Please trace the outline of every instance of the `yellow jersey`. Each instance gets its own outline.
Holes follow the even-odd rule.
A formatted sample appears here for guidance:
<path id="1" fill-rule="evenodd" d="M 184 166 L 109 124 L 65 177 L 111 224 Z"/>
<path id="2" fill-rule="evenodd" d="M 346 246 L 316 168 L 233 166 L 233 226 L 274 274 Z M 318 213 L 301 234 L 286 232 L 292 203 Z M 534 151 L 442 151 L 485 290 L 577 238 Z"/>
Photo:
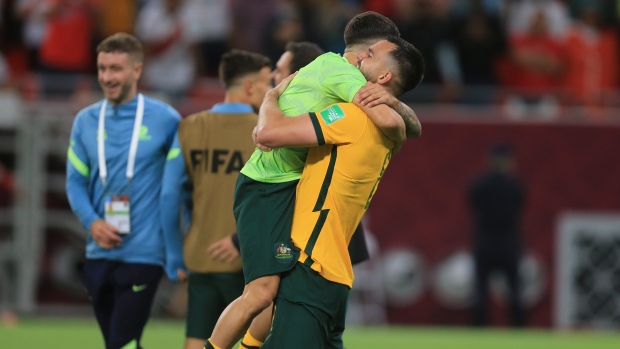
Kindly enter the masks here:
<path id="1" fill-rule="evenodd" d="M 309 113 L 320 146 L 310 148 L 302 176 L 298 184 L 291 237 L 294 243 L 301 251 L 299 262 L 306 264 L 328 280 L 347 285 L 351 288 L 354 277 L 348 250 L 349 241 L 367 208 L 390 160 L 394 143 L 381 132 L 361 109 L 351 103 L 337 103 L 317 113 Z"/>

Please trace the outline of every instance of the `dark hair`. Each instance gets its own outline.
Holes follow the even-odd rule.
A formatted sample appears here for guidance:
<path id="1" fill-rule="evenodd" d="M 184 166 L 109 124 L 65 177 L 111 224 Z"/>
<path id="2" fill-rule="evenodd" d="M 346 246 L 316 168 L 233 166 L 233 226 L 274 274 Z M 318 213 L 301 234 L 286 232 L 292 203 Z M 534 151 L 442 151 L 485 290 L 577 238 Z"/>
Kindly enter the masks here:
<path id="1" fill-rule="evenodd" d="M 400 33 L 397 27 L 392 20 L 378 13 L 372 11 L 368 11 L 357 15 L 350 20 L 345 27 L 344 36 L 345 45 L 349 46 L 366 43 L 371 40 L 384 39 L 389 36 L 400 36 Z"/>
<path id="2" fill-rule="evenodd" d="M 290 72 L 293 73 L 299 70 L 304 67 L 325 52 L 317 45 L 310 42 L 289 42 L 286 46 L 285 50 L 292 54 L 292 59 L 289 65 Z"/>
<path id="3" fill-rule="evenodd" d="M 418 49 L 417 49 L 410 43 L 400 37 L 390 36 L 385 39 L 396 45 L 396 48 L 390 52 L 390 55 L 396 65 L 397 73 L 395 77 L 395 85 L 392 91 L 395 96 L 399 96 L 410 90 L 414 89 L 422 80 L 424 76 L 425 68 L 424 58 Z"/>
<path id="4" fill-rule="evenodd" d="M 267 57 L 256 53 L 235 49 L 234 49 L 222 55 L 220 62 L 219 69 L 219 75 L 220 81 L 224 84 L 227 89 L 234 85 L 237 81 L 239 79 L 249 74 L 257 73 L 258 72 L 265 67 L 271 68 L 271 60 Z"/>
<path id="5" fill-rule="evenodd" d="M 126 53 L 130 55 L 135 57 L 139 62 L 142 62 L 144 53 L 143 52 L 143 47 L 141 43 L 135 36 L 125 33 L 120 32 L 110 36 L 105 39 L 97 46 L 96 51 L 97 53 L 104 52 L 108 53 L 113 52 L 119 52 Z"/>

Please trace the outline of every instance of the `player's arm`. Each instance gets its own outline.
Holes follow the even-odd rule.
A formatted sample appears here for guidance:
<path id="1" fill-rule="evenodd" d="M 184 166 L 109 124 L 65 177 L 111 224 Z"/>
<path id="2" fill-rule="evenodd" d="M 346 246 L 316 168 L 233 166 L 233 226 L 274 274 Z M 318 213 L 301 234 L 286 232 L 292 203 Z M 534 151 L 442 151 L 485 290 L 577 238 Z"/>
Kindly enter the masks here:
<path id="1" fill-rule="evenodd" d="M 169 279 L 175 281 L 179 281 L 179 270 L 184 271 L 185 267 L 182 253 L 183 235 L 180 228 L 180 214 L 182 203 L 182 194 L 184 190 L 184 184 L 188 179 L 183 156 L 181 150 L 178 135 L 175 135 L 167 156 L 164 171 L 160 196 L 160 219 L 165 243 L 166 261 L 165 269 Z"/>
<path id="2" fill-rule="evenodd" d="M 405 124 L 406 128 L 406 139 L 416 138 L 420 136 L 422 131 L 420 123 L 414 111 L 408 106 L 400 101 L 381 86 L 381 85 L 369 82 L 359 90 L 353 102 L 360 106 L 364 106 L 372 108 L 384 104 L 396 111 L 397 114 L 401 117 Z M 369 115 L 375 124 L 384 131 L 388 137 L 390 136 L 386 133 L 386 129 L 392 126 L 389 124 L 383 125 L 384 120 L 380 119 L 375 120 L 373 116 Z"/>
<path id="3" fill-rule="evenodd" d="M 373 107 L 369 107 L 358 103 L 355 103 L 358 107 L 364 111 L 377 127 L 389 138 L 398 144 L 402 144 L 406 139 L 406 126 L 403 120 L 395 110 L 384 104 L 380 104 Z"/>
<path id="4" fill-rule="evenodd" d="M 69 148 L 67 153 L 66 182 L 66 192 L 69 203 L 72 209 L 83 225 L 90 233 L 95 242 L 101 247 L 105 249 L 109 249 L 120 246 L 122 239 L 117 233 L 117 229 L 103 220 L 98 214 L 92 204 L 89 192 L 90 172 L 90 161 L 85 147 L 82 143 L 80 118 L 79 115 L 76 119 L 72 129 Z"/>
<path id="5" fill-rule="evenodd" d="M 265 146 L 272 148 L 277 148 L 291 146 L 304 146 L 306 147 L 315 146 L 319 144 L 313 123 L 308 112 L 295 117 L 286 117 L 280 109 L 278 105 L 278 98 L 295 75 L 295 73 L 285 79 L 275 88 L 267 92 L 260 109 L 255 135 L 256 137 L 255 141 Z"/>

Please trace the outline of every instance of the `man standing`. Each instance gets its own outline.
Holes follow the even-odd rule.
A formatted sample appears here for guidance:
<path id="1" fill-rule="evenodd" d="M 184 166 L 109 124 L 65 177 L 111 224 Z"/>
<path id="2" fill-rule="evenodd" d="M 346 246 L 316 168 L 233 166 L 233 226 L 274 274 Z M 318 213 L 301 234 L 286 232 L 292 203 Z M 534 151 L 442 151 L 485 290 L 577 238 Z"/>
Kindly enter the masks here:
<path id="1" fill-rule="evenodd" d="M 265 94 L 271 87 L 271 61 L 266 56 L 239 50 L 234 50 L 223 55 L 219 68 L 220 79 L 226 87 L 225 102 L 214 105 L 212 109 L 191 115 L 180 122 L 178 132 L 169 153 L 165 169 L 161 201 L 161 209 L 166 213 L 163 228 L 167 235 L 181 237 L 179 230 L 179 220 L 180 192 L 185 188 L 183 179 L 188 177 L 192 191 L 191 195 L 192 211 L 189 229 L 184 242 L 184 260 L 189 272 L 188 305 L 185 349 L 201 349 L 210 335 L 220 315 L 227 305 L 242 294 L 245 285 L 239 253 L 234 243 L 236 226 L 232 209 L 234 188 L 239 172 L 256 147 L 250 135 L 257 122 L 257 113 Z M 168 269 L 169 274 L 177 271 Z"/>
<path id="2" fill-rule="evenodd" d="M 141 43 L 131 35 L 119 33 L 104 39 L 97 48 L 98 80 L 105 96 L 103 100 L 81 110 L 75 118 L 72 130 L 67 165 L 67 195 L 72 209 L 89 232 L 86 249 L 86 260 L 83 272 L 83 281 L 91 300 L 107 349 L 126 348 L 140 348 L 140 338 L 149 316 L 153 299 L 162 274 L 162 265 L 181 259 L 165 248 L 165 239 L 161 231 L 159 198 L 165 160 L 181 115 L 168 105 L 138 93 L 137 85 L 142 71 L 143 50 Z"/>
<path id="3" fill-rule="evenodd" d="M 477 326 L 488 326 L 487 306 L 489 301 L 489 279 L 492 272 L 498 271 L 504 274 L 508 283 L 510 295 L 509 304 L 512 319 L 511 325 L 515 327 L 521 327 L 525 325 L 524 307 L 521 298 L 521 283 L 519 275 L 519 264 L 521 256 L 520 222 L 525 200 L 525 192 L 523 184 L 512 174 L 515 164 L 511 148 L 505 144 L 498 144 L 491 149 L 489 156 L 489 171 L 481 175 L 470 184 L 468 197 L 475 225 L 474 239 L 475 285 L 475 296 L 473 308 L 473 323 Z"/>
<path id="4" fill-rule="evenodd" d="M 296 348 L 311 348 L 338 347 L 331 341 L 334 331 L 343 331 L 349 291 L 353 282 L 353 271 L 347 247 L 355 230 L 375 193 L 392 155 L 395 142 L 385 136 L 366 114 L 373 112 L 368 108 L 360 108 L 350 103 L 335 104 L 319 112 L 286 119 L 276 103 L 290 79 L 286 78 L 278 88 L 268 92 L 260 112 L 256 135 L 257 141 L 266 146 L 275 148 L 289 146 L 310 146 L 307 161 L 297 188 L 291 236 L 295 248 L 300 250 L 299 257 L 294 267 L 283 274 L 275 304 L 271 330 L 263 348 L 282 348 L 294 343 Z M 378 81 L 392 94 L 397 96 L 417 86 L 421 80 L 424 69 L 419 52 L 411 45 L 395 36 L 371 46 L 370 53 L 361 58 L 360 69 L 379 75 Z M 388 71 L 379 62 L 382 55 L 390 62 Z M 403 123 L 400 127 L 403 133 L 405 128 Z M 389 79 L 381 78 L 390 75 Z"/>

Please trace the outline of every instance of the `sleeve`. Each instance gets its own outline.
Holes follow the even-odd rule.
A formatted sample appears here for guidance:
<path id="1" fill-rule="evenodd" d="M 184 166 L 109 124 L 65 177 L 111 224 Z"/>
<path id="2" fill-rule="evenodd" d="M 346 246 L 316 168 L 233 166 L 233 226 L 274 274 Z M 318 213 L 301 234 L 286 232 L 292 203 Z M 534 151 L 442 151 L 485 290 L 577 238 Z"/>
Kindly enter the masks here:
<path id="1" fill-rule="evenodd" d="M 93 221 L 100 218 L 92 204 L 89 193 L 90 167 L 90 163 L 86 149 L 82 142 L 79 114 L 75 120 L 71 131 L 70 144 L 67 154 L 66 177 L 66 192 L 69 203 L 73 211 L 87 230 L 89 229 Z"/>
<path id="2" fill-rule="evenodd" d="M 327 91 L 338 99 L 345 102 L 352 102 L 355 95 L 367 82 L 360 70 L 356 67 L 343 60 L 339 60 L 337 64 L 324 65 L 318 72 L 319 74 L 319 82 Z"/>
<path id="3" fill-rule="evenodd" d="M 178 280 L 177 269 L 185 269 L 182 250 L 183 240 L 183 233 L 181 230 L 180 218 L 184 185 L 188 178 L 179 142 L 178 135 L 175 135 L 172 145 L 168 153 L 165 166 L 160 197 L 160 217 L 166 249 L 166 272 L 169 279 L 176 281 Z"/>
<path id="4" fill-rule="evenodd" d="M 338 103 L 330 106 L 323 110 L 316 113 L 310 112 L 310 118 L 317 136 L 318 145 L 331 144 L 335 144 L 340 145 L 354 143 L 362 134 L 369 120 L 366 114 L 360 108 L 353 104 L 349 103 Z"/>

